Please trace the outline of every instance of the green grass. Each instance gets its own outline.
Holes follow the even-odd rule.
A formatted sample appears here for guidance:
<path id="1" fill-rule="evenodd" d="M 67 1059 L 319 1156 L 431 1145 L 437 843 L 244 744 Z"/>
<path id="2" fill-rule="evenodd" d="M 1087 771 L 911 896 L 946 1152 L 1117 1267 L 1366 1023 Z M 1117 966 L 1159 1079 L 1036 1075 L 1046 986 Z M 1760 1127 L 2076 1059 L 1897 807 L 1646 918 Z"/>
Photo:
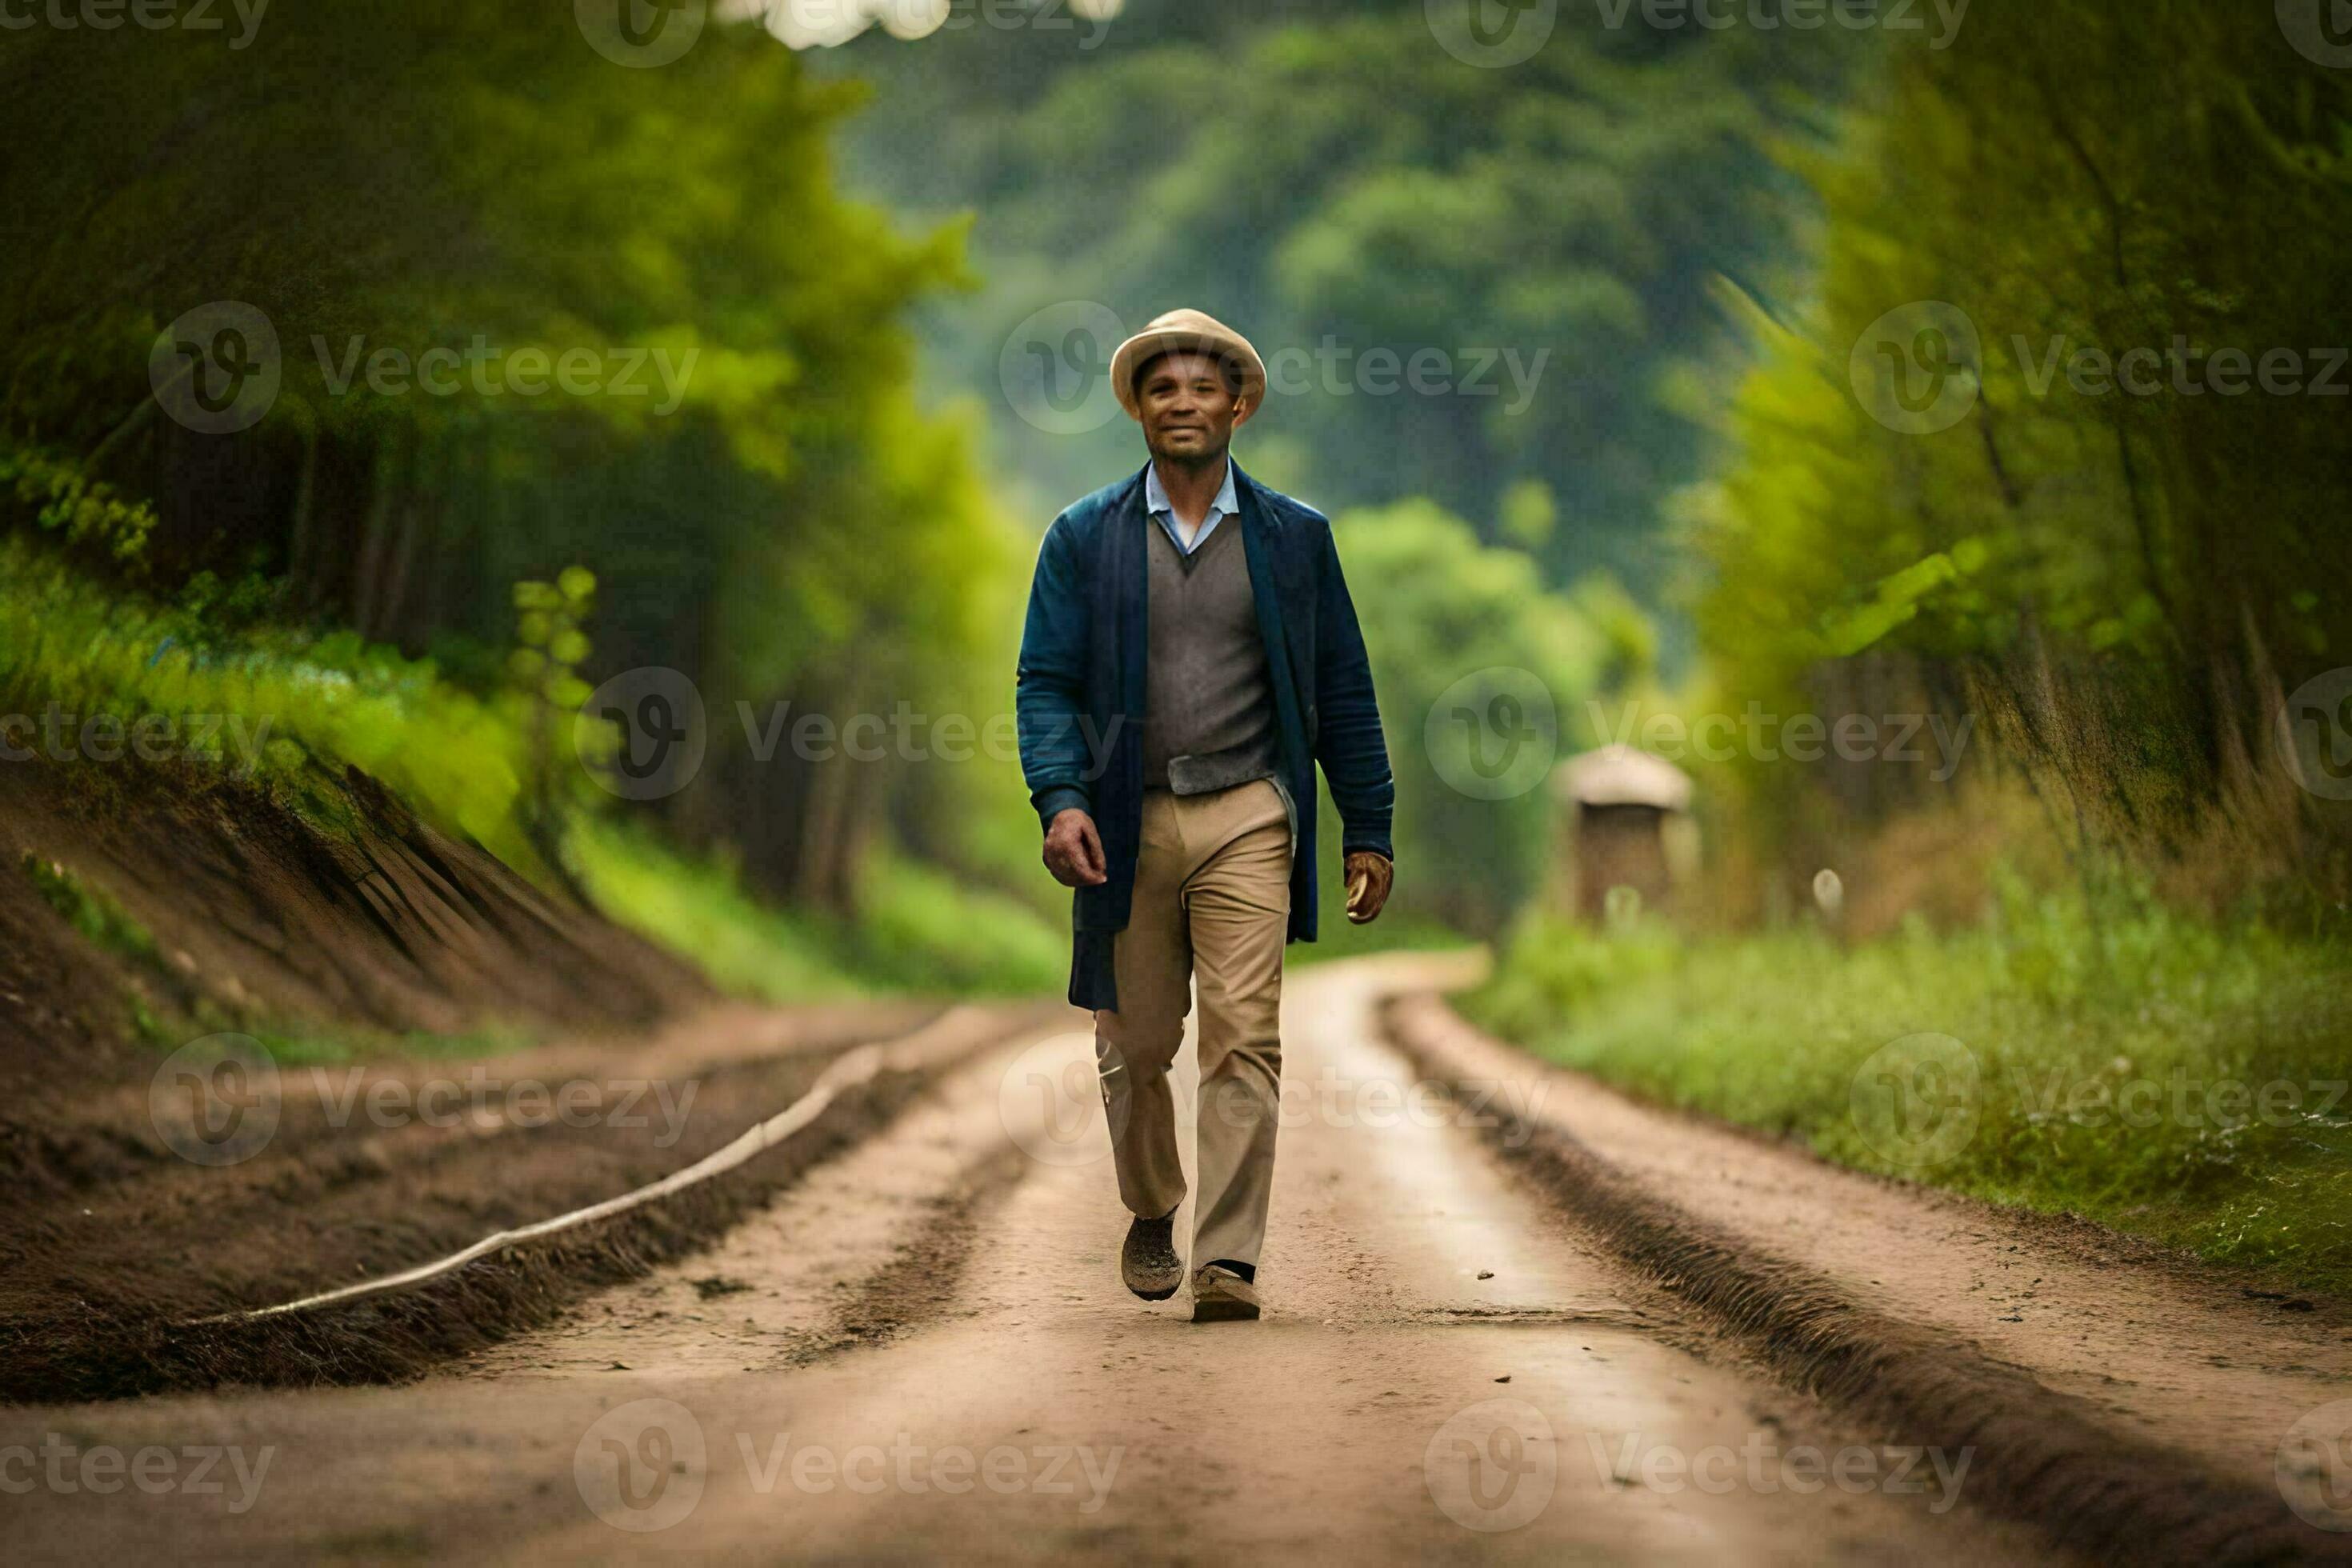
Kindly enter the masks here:
<path id="1" fill-rule="evenodd" d="M 893 991 L 996 994 L 1052 994 L 1061 989 L 1066 971 L 1066 940 L 1028 906 L 1007 897 L 973 889 L 921 863 L 885 856 L 869 868 L 859 918 L 853 922 L 776 909 L 751 896 L 730 867 L 682 857 L 644 831 L 603 818 L 576 821 L 567 848 L 586 887 L 607 915 L 693 959 L 722 990 L 777 1002 L 855 996 Z"/>
<path id="2" fill-rule="evenodd" d="M 172 720 L 170 755 L 284 784 L 330 826 L 339 807 L 310 788 L 315 769 L 356 764 L 442 828 L 473 838 L 527 874 L 544 872 L 522 816 L 531 767 L 529 698 L 517 690 L 482 696 L 446 678 L 432 659 L 412 659 L 347 632 L 314 633 L 247 619 L 231 632 L 208 623 L 201 605 L 173 605 L 104 588 L 21 539 L 0 539 L 0 711 L 76 716 L 57 731 L 70 751 L 82 719 L 110 713 L 128 730 L 149 714 Z M 1057 993 L 1066 975 L 1066 939 L 1031 906 L 968 886 L 924 864 L 879 853 L 868 868 L 855 923 L 778 910 L 751 896 L 730 868 L 681 857 L 652 837 L 584 810 L 574 813 L 569 844 L 582 879 L 607 914 L 690 958 L 730 992 L 781 1002 L 898 991 L 1002 994 Z M 35 881 L 94 942 L 136 954 L 142 932 L 79 884 Z M 446 1055 L 431 1043 L 273 1036 L 288 1060 L 332 1061 L 390 1048 Z"/>
<path id="3" fill-rule="evenodd" d="M 161 953 L 153 936 L 104 891 L 91 888 L 67 868 L 26 852 L 19 867 L 38 895 L 90 942 L 111 954 L 150 965 L 161 965 Z"/>
<path id="4" fill-rule="evenodd" d="M 1938 936 L 1916 924 L 1895 938 L 1847 951 L 1815 931 L 1687 941 L 1649 925 L 1602 935 L 1542 920 L 1523 924 L 1486 985 L 1459 1000 L 1469 1016 L 1548 1058 L 1662 1101 L 1790 1136 L 1837 1162 L 2043 1211 L 2076 1213 L 2223 1262 L 2270 1270 L 2307 1288 L 2352 1294 L 2352 955 L 2340 937 L 2290 936 L 2259 925 L 2215 926 L 2136 898 L 2092 916 L 2080 898 L 2035 896 L 2011 882 L 1996 921 L 1981 930 Z"/>
<path id="5" fill-rule="evenodd" d="M 514 865 L 529 867 L 534 858 L 519 813 L 530 766 L 526 698 L 517 691 L 485 699 L 446 680 L 431 659 L 410 659 L 346 631 L 319 634 L 264 624 L 222 634 L 194 611 L 104 589 L 22 539 L 0 539 L 0 696 L 8 712 L 112 716 L 128 730 L 151 716 L 172 721 L 167 753 L 240 772 L 299 781 L 310 761 L 357 764 L 443 827 L 472 837 Z M 120 734 L 100 744 L 127 750 Z M 67 748 L 77 730 L 60 728 Z"/>

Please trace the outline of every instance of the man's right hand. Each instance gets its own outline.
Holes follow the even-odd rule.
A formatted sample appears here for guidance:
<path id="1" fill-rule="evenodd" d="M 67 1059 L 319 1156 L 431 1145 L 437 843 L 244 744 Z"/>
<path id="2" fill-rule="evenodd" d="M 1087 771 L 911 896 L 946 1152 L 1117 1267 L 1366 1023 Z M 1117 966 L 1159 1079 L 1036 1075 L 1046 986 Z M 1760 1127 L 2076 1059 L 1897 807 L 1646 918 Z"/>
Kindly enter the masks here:
<path id="1" fill-rule="evenodd" d="M 1043 849 L 1044 863 L 1058 882 L 1073 888 L 1102 884 L 1108 880 L 1107 862 L 1096 825 L 1087 811 L 1073 808 L 1056 814 L 1047 830 Z"/>

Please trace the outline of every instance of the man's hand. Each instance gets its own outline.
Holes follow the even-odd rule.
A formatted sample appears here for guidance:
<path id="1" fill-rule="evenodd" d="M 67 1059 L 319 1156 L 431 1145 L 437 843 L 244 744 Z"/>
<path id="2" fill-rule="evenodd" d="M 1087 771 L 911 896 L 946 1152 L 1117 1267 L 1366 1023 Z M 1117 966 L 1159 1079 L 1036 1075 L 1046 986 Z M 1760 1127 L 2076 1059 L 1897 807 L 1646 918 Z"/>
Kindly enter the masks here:
<path id="1" fill-rule="evenodd" d="M 1043 862 L 1058 882 L 1070 887 L 1098 885 L 1107 881 L 1107 861 L 1094 820 L 1087 812 L 1072 807 L 1056 814 L 1048 828 L 1043 847 Z"/>
<path id="2" fill-rule="evenodd" d="M 1393 863 L 1389 858 L 1370 850 L 1349 851 L 1345 858 L 1348 920 L 1356 924 L 1369 923 L 1379 916 L 1392 889 Z"/>

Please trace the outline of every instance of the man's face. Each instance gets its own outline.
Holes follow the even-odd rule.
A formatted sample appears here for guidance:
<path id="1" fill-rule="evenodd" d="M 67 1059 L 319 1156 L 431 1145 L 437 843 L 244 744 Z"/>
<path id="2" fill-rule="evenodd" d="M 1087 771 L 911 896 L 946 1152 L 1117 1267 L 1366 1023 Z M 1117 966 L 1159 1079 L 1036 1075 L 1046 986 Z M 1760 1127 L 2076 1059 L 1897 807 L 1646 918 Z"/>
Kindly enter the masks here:
<path id="1" fill-rule="evenodd" d="M 1245 403 L 1232 388 L 1215 358 L 1202 353 L 1179 353 L 1166 354 L 1147 367 L 1137 392 L 1147 445 L 1153 457 L 1187 464 L 1211 462 L 1226 452 L 1234 427 L 1245 412 Z"/>

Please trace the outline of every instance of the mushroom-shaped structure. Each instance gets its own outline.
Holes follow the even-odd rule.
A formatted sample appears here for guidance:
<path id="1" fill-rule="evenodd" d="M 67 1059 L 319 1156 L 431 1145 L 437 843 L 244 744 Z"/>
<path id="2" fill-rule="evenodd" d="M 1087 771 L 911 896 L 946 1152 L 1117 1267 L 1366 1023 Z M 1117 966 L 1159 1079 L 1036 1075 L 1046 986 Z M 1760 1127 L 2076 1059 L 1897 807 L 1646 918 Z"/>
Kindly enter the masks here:
<path id="1" fill-rule="evenodd" d="M 1667 906 L 1676 883 L 1690 875 L 1695 858 L 1695 838 L 1687 815 L 1694 787 L 1689 775 L 1667 760 L 1622 744 L 1614 744 L 1571 758 L 1559 771 L 1557 798 L 1571 825 L 1568 902 L 1578 918 L 1597 923 L 1603 918 L 1611 889 L 1633 888 L 1646 908 Z"/>

